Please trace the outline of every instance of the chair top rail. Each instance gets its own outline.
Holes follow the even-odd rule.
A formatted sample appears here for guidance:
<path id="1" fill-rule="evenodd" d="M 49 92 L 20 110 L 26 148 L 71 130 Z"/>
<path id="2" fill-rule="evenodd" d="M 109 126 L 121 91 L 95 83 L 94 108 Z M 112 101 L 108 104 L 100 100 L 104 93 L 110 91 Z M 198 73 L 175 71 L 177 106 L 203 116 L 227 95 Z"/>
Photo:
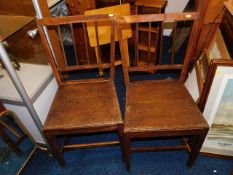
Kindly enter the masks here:
<path id="1" fill-rule="evenodd" d="M 174 13 L 154 14 L 134 15 L 127 16 L 123 16 L 117 19 L 118 24 L 119 23 L 129 23 L 148 22 L 163 21 L 167 22 L 172 21 L 185 21 L 196 20 L 200 17 L 199 12 L 185 12 L 183 13 Z M 49 26 L 67 24 L 78 23 L 89 22 L 100 21 L 104 21 L 115 20 L 116 18 L 117 17 L 113 14 L 101 14 L 99 15 L 81 15 L 71 16 L 57 17 L 49 18 L 37 19 L 37 25 L 44 25 Z"/>
<path id="2" fill-rule="evenodd" d="M 108 21 L 115 20 L 116 18 L 114 14 L 101 14 L 99 15 L 82 15 L 70 16 L 58 17 L 48 18 L 38 19 L 36 20 L 37 24 L 37 25 L 42 26 L 46 26 L 63 25 L 77 23 L 91 22 L 100 21 Z"/>
<path id="3" fill-rule="evenodd" d="M 124 16 L 120 18 L 117 19 L 117 22 L 120 23 L 131 23 L 150 22 L 154 22 L 158 21 L 158 22 L 162 21 L 166 22 L 179 21 L 185 21 L 196 20 L 200 17 L 199 12 L 186 12 L 182 13 L 173 13 L 155 14 L 148 14 L 138 15 Z"/>

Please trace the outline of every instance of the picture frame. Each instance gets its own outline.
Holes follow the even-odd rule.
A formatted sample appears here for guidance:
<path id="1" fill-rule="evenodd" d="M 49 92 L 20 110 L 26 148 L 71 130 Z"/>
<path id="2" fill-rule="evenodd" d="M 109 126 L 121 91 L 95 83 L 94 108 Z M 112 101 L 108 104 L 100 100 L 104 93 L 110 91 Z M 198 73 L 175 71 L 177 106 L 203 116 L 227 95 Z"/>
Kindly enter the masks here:
<path id="1" fill-rule="evenodd" d="M 196 61 L 195 65 L 197 81 L 198 85 L 199 94 L 203 93 L 202 92 L 205 81 L 208 74 L 209 69 L 210 65 L 210 60 L 209 55 L 207 50 L 204 50 L 204 51 L 197 61 Z"/>
<path id="2" fill-rule="evenodd" d="M 233 107 L 232 109 L 233 103 L 233 70 L 225 67 L 221 67 L 216 70 L 217 78 L 213 84 L 219 83 L 219 86 L 210 92 L 210 97 L 207 99 L 211 101 L 214 96 L 215 98 L 211 105 L 210 101 L 207 101 L 207 108 L 204 112 L 204 116 L 208 116 L 207 121 L 210 125 L 210 129 L 204 143 L 201 151 L 206 153 L 210 153 L 223 155 L 228 156 L 233 156 Z"/>
<path id="3" fill-rule="evenodd" d="M 226 46 L 226 45 L 221 32 L 219 28 L 218 28 L 215 33 L 214 36 L 211 41 L 210 45 L 207 50 L 206 50 L 209 56 L 209 58 L 210 60 L 215 59 L 222 59 L 231 60 L 231 58 Z"/>

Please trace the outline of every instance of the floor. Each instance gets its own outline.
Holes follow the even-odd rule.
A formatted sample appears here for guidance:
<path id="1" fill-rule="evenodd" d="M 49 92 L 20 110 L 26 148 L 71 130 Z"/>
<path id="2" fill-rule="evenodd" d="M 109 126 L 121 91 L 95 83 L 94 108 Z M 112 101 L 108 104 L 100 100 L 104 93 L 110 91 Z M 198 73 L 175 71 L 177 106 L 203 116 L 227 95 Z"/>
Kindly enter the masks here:
<path id="1" fill-rule="evenodd" d="M 194 166 L 190 170 L 186 166 L 186 161 L 188 157 L 185 152 L 175 152 L 177 151 L 165 152 L 137 153 L 132 154 L 132 164 L 130 172 L 127 172 L 121 156 L 120 149 L 117 145 L 116 147 L 101 148 L 81 150 L 66 152 L 64 156 L 66 161 L 66 165 L 64 167 L 60 167 L 58 163 L 54 157 L 49 157 L 46 153 L 39 150 L 36 152 L 22 173 L 24 175 L 40 175 L 44 174 L 49 175 L 76 175 L 74 174 L 81 175 L 107 175 L 105 174 L 114 175 L 124 175 L 128 174 L 137 175 L 215 175 L 229 175 L 233 169 L 233 160 L 228 160 L 217 158 L 203 156 L 199 156 Z"/>
<path id="2" fill-rule="evenodd" d="M 58 163 L 54 157 L 50 157 L 47 153 L 37 150 L 21 174 L 26 175 L 55 175 L 76 175 L 93 175 L 125 175 L 129 174 L 136 175 L 216 175 L 229 175 L 233 169 L 233 159 L 227 159 L 204 156 L 199 156 L 194 166 L 190 170 L 186 166 L 188 155 L 185 151 L 166 151 L 156 152 L 136 153 L 132 154 L 131 165 L 131 169 L 128 173 L 122 159 L 120 148 L 119 146 L 113 146 L 111 147 L 77 150 L 63 153 L 66 163 L 64 167 L 60 167 Z M 123 82 L 123 77 L 121 67 L 116 67 L 116 79 L 115 84 L 122 113 L 124 113 L 124 106 L 125 88 Z M 87 137 L 80 137 L 74 136 L 68 141 L 73 142 L 83 142 L 95 140 L 108 140 L 113 139 L 118 136 L 112 134 L 104 135 L 100 135 L 96 135 Z M 156 140 L 140 142 L 134 142 L 135 146 L 140 145 L 170 145 L 179 144 L 180 140 L 176 139 L 166 141 Z"/>
<path id="3" fill-rule="evenodd" d="M 31 139 L 27 139 L 20 144 L 20 149 L 22 150 L 23 154 L 22 154 L 19 156 L 18 156 L 13 152 L 9 149 L 9 152 L 5 152 L 6 148 L 7 150 L 7 145 L 5 144 L 1 138 L 0 139 L 0 155 L 1 159 L 0 164 L 0 174 L 3 175 L 15 175 L 19 170 L 27 159 L 33 148 L 32 143 L 30 140 Z M 4 156 L 4 160 L 3 158 Z"/>

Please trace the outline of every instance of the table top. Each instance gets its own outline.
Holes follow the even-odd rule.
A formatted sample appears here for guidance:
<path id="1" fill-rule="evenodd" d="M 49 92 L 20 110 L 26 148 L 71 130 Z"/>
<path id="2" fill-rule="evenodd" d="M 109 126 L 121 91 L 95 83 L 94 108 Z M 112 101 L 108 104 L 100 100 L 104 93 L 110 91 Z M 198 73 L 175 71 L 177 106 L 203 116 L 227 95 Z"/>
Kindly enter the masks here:
<path id="1" fill-rule="evenodd" d="M 229 1 L 224 1 L 224 4 L 225 6 L 231 14 L 232 16 L 233 14 L 233 0 L 227 0 Z"/>
<path id="2" fill-rule="evenodd" d="M 5 40 L 16 32 L 29 23 L 34 19 L 34 17 L 26 16 L 18 16 L 4 15 L 0 15 L 0 41 L 4 41 Z"/>
<path id="3" fill-rule="evenodd" d="M 29 97 L 32 101 L 35 101 L 36 99 L 52 79 L 53 75 L 51 67 L 47 65 L 40 65 L 32 64 L 20 63 L 21 67 L 20 71 L 16 71 Z M 5 76 L 4 77 L 0 79 L 0 100 L 1 100 L 5 103 L 15 104 L 19 105 L 23 105 L 23 102 L 9 76 L 5 69 L 0 69 L 0 74 Z"/>

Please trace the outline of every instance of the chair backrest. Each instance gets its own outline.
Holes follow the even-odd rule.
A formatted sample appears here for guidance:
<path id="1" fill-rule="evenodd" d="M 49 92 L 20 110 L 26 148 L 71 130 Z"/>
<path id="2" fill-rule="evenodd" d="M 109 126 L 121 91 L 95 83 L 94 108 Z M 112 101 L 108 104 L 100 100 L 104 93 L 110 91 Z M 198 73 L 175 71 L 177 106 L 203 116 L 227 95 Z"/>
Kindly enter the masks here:
<path id="1" fill-rule="evenodd" d="M 155 76 L 148 79 L 154 79 L 148 82 L 155 81 L 160 82 L 175 81 L 184 81 L 188 70 L 190 57 L 192 56 L 194 43 L 191 41 L 194 39 L 198 24 L 199 13 L 195 12 L 191 12 L 189 13 L 180 13 L 150 14 L 142 15 L 124 16 L 117 20 L 118 26 L 118 34 L 120 45 L 122 60 L 124 75 L 125 84 L 127 85 L 131 83 L 140 83 L 146 81 L 133 81 L 139 79 L 131 79 L 131 74 L 138 75 L 138 73 L 143 72 L 150 75 L 153 73 L 153 75 L 158 74 Z M 188 25 L 189 30 L 185 30 L 185 32 L 188 32 L 188 35 L 184 34 L 183 37 L 187 36 L 184 42 L 186 45 L 186 52 L 184 52 L 185 48 L 182 46 L 179 50 L 182 50 L 183 54 L 182 58 L 174 56 L 177 49 L 178 51 L 176 44 L 180 44 L 180 38 L 176 36 L 178 32 L 177 28 L 182 20 L 184 21 L 186 26 Z M 165 55 L 164 52 L 164 48 L 168 47 L 167 44 L 168 41 L 164 41 L 163 38 L 164 26 L 166 23 L 173 24 L 173 30 L 170 38 L 169 42 L 172 43 Z M 122 33 L 125 24 L 131 24 L 135 30 L 135 34 L 133 38 L 133 42 L 122 37 Z M 171 76 L 168 78 L 162 74 L 170 71 L 171 72 L 178 72 L 176 76 Z M 153 34 L 159 35 L 157 41 L 155 36 L 153 40 Z M 182 28 L 179 33 L 183 34 Z"/>
<path id="2" fill-rule="evenodd" d="M 112 14 L 106 15 L 83 15 L 73 16 L 59 17 L 38 19 L 37 23 L 42 42 L 47 53 L 48 59 L 51 65 L 56 78 L 59 84 L 68 84 L 103 81 L 114 81 L 114 73 L 115 51 L 115 42 L 114 37 L 115 33 L 116 23 L 115 15 Z M 101 48 L 101 43 L 99 43 L 99 29 L 98 25 L 103 23 L 109 26 L 110 30 L 109 35 L 104 37 L 109 38 L 110 43 L 110 47 L 105 47 L 104 54 L 109 56 L 111 58 L 102 58 L 100 50 L 98 53 L 99 60 L 97 61 L 95 57 L 94 58 L 89 55 L 89 45 L 90 45 L 87 33 L 86 26 L 93 26 L 95 33 L 95 38 L 97 42 L 96 46 L 99 51 Z M 85 45 L 85 51 L 80 51 L 81 52 L 85 52 L 85 58 L 77 58 L 77 52 L 79 52 L 76 48 L 76 43 L 74 35 L 74 28 L 77 26 L 82 27 L 84 39 L 83 43 L 80 43 Z M 51 51 L 50 46 L 53 47 L 53 43 L 49 43 L 49 34 L 45 31 L 55 31 L 56 35 L 56 39 L 59 46 L 61 55 L 60 56 L 65 64 L 59 64 L 60 59 L 56 59 Z M 93 78 L 88 75 L 84 76 L 82 70 L 90 70 L 90 69 L 94 70 L 103 69 L 109 69 L 109 74 L 105 76 L 101 77 L 97 77 L 97 72 Z M 66 40 L 63 39 L 68 36 L 68 45 Z M 87 60 L 85 63 L 81 62 L 81 59 Z M 81 78 L 76 78 L 80 75 Z M 71 76 L 75 73 L 75 76 Z M 74 79 L 71 77 L 75 77 Z"/>

